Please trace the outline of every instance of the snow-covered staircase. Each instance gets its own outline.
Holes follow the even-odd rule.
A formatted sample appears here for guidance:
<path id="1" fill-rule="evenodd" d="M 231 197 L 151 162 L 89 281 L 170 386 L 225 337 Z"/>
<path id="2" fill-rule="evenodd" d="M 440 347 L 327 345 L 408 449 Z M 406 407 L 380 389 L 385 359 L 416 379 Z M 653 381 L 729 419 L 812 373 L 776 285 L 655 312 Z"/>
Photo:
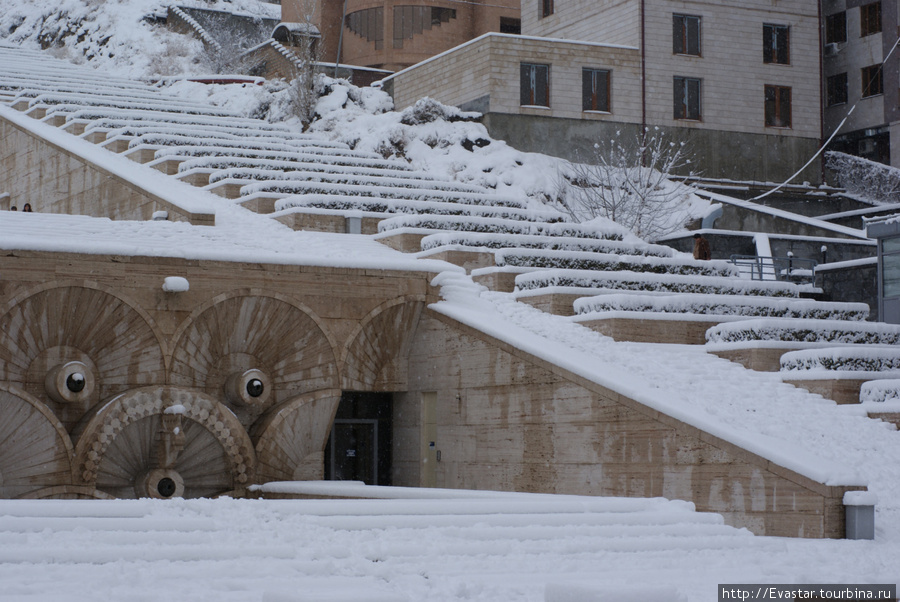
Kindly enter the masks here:
<path id="1" fill-rule="evenodd" d="M 336 500 L 288 500 L 44 501 L 32 500 L 0 501 L 0 581 L 6 584 L 3 595 L 43 595 L 40 599 L 95 600 L 98 593 L 123 600 L 136 578 L 152 591 L 170 591 L 185 599 L 248 600 L 408 601 L 430 599 L 451 581 L 468 588 L 497 588 L 501 599 L 525 583 L 526 599 L 541 599 L 546 583 L 566 583 L 566 575 L 607 573 L 606 582 L 621 587 L 635 587 L 614 576 L 641 551 L 654 554 L 657 563 L 676 564 L 699 558 L 713 559 L 730 551 L 737 557 L 748 545 L 768 546 L 764 539 L 724 525 L 720 515 L 693 512 L 691 504 L 660 499 L 589 498 L 457 491 L 434 491 L 427 499 Z"/>

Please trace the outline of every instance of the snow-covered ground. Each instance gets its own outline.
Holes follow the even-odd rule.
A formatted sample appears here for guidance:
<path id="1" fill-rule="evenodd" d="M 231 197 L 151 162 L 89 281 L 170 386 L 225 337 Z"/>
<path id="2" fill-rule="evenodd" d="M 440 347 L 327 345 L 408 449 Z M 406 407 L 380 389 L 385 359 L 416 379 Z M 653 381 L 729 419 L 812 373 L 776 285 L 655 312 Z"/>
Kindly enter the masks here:
<path id="1" fill-rule="evenodd" d="M 720 516 L 692 512 L 690 504 L 659 499 L 635 500 L 518 494 L 496 494 L 436 491 L 407 498 L 401 490 L 393 500 L 217 500 L 0 502 L 0 599 L 35 602 L 163 599 L 256 602 L 417 602 L 422 601 L 545 602 L 591 602 L 627 600 L 658 602 L 716 600 L 718 584 L 898 583 L 897 541 L 820 541 L 757 537 L 721 524 Z"/>

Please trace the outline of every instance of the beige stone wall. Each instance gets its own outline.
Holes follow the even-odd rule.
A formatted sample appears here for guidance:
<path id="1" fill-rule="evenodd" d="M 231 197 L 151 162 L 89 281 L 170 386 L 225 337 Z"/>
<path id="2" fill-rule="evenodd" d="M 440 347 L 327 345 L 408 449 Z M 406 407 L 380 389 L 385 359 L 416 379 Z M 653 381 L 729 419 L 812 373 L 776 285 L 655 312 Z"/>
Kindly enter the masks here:
<path id="1" fill-rule="evenodd" d="M 648 122 L 663 125 L 812 138 L 820 137 L 819 27 L 816 6 L 796 0 L 776 3 L 748 2 L 670 1 L 654 3 L 646 18 Z M 701 122 L 673 120 L 673 75 L 702 78 Z M 672 54 L 672 13 L 701 16 L 701 58 Z M 792 127 L 788 129 L 764 127 L 764 88 L 766 84 L 792 87 Z M 790 65 L 764 64 L 762 47 L 763 23 L 790 25 Z"/>
<path id="2" fill-rule="evenodd" d="M 826 487 L 684 423 L 661 414 L 634 401 L 426 310 L 410 354 L 410 393 L 395 401 L 395 485 L 418 485 L 426 477 L 421 454 L 413 451 L 419 444 L 422 393 L 437 392 L 436 446 L 442 455 L 434 476 L 437 487 L 513 490 L 590 495 L 645 497 L 657 496 L 694 501 L 699 511 L 722 512 L 728 524 L 747 528 L 758 534 L 812 537 L 843 537 L 842 487 Z"/>
<path id="3" fill-rule="evenodd" d="M 541 5 L 539 0 L 522 0 L 522 34 L 526 35 L 587 41 L 601 43 L 640 46 L 640 22 L 639 3 L 631 0 L 556 0 L 553 14 L 547 17 L 542 16 L 540 10 Z"/>
<path id="4" fill-rule="evenodd" d="M 157 196 L 135 186 L 88 160 L 69 152 L 18 127 L 5 119 L 0 118 L 0 190 L 10 193 L 10 204 L 21 206 L 28 202 L 38 212 L 81 214 L 114 219 L 149 220 L 155 211 L 166 210 L 171 221 L 187 221 L 197 224 L 213 224 L 214 215 L 189 213 Z"/>
<path id="5" fill-rule="evenodd" d="M 647 122 L 655 125 L 816 138 L 820 136 L 819 24 L 816 5 L 794 0 L 779 2 L 711 2 L 707 0 L 664 1 L 646 3 L 645 28 L 647 79 Z M 539 17 L 539 0 L 524 0 L 522 8 L 523 34 L 640 46 L 640 3 L 635 0 L 557 2 L 555 14 L 545 18 Z M 673 79 L 674 75 L 702 78 L 701 121 L 673 120 Z M 678 56 L 672 53 L 672 17 L 674 13 L 701 16 L 701 57 Z M 788 129 L 764 127 L 764 88 L 766 84 L 792 87 L 792 127 Z M 790 25 L 791 65 L 764 65 L 762 54 L 762 23 Z"/>
<path id="6" fill-rule="evenodd" d="M 439 57 L 392 77 L 395 105 L 400 109 L 410 105 L 423 96 L 430 96 L 446 104 L 461 105 L 489 95 L 489 112 L 623 122 L 640 122 L 639 54 L 635 49 L 593 44 L 555 42 L 516 36 L 492 35 L 476 40 L 443 57 Z M 520 107 L 520 65 L 523 61 L 550 65 L 550 108 Z M 581 111 L 582 69 L 586 67 L 612 70 L 611 114 L 604 114 Z"/>

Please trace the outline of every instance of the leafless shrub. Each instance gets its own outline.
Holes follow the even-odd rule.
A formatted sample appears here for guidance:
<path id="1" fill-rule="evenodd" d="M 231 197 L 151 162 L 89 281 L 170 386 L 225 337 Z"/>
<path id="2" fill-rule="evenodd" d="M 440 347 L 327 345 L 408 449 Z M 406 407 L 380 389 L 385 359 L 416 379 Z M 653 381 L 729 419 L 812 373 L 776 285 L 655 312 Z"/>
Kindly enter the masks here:
<path id="1" fill-rule="evenodd" d="M 682 228 L 684 224 L 684 211 L 679 210 L 689 202 L 690 192 L 685 186 L 671 181 L 670 176 L 690 165 L 690 153 L 684 143 L 672 141 L 658 129 L 647 128 L 643 134 L 631 139 L 621 137 L 618 131 L 615 138 L 595 144 L 587 163 L 571 163 L 560 174 L 559 200 L 569 214 L 577 221 L 587 221 L 601 216 L 625 226 L 641 238 L 653 240 Z"/>

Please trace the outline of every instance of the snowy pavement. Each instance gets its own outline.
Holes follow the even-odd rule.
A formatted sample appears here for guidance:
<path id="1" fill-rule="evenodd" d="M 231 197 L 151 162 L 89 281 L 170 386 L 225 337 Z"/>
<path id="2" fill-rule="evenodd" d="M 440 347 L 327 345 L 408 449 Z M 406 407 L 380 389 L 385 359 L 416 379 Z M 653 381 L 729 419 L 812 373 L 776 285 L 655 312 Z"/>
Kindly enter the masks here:
<path id="1" fill-rule="evenodd" d="M 449 499 L 335 500 L 0 501 L 0 599 L 38 601 L 122 600 L 311 601 L 335 602 L 494 601 L 593 600 L 612 599 L 602 594 L 633 592 L 648 600 L 715 600 L 718 583 L 896 583 L 900 575 L 896 543 L 836 540 L 821 541 L 758 537 L 724 525 L 719 515 L 693 512 L 690 504 L 656 499 L 627 499 L 515 494 L 477 495 L 463 499 L 456 493 Z"/>

